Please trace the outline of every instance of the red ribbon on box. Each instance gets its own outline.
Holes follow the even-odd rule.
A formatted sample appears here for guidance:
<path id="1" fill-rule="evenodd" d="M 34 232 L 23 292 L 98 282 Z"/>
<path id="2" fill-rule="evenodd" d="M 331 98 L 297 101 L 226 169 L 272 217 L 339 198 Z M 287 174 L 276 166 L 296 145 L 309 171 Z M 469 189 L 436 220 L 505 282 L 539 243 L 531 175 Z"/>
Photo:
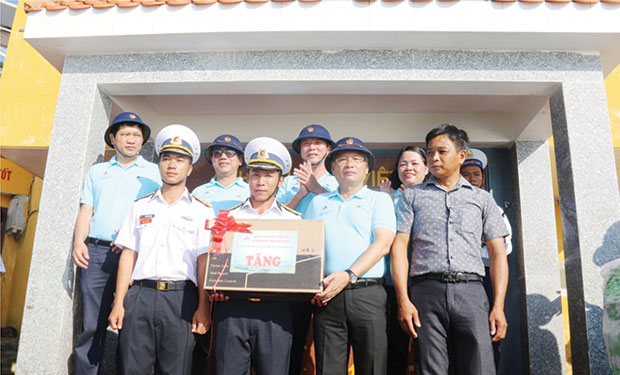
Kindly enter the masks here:
<path id="1" fill-rule="evenodd" d="M 219 257 L 222 249 L 226 232 L 253 233 L 248 229 L 251 225 L 249 224 L 237 223 L 232 216 L 228 216 L 229 212 L 228 210 L 219 210 L 217 218 L 214 220 L 214 224 L 209 228 L 209 219 L 205 223 L 205 230 L 211 230 L 212 234 L 212 240 L 210 249 L 210 253 L 214 253 Z"/>

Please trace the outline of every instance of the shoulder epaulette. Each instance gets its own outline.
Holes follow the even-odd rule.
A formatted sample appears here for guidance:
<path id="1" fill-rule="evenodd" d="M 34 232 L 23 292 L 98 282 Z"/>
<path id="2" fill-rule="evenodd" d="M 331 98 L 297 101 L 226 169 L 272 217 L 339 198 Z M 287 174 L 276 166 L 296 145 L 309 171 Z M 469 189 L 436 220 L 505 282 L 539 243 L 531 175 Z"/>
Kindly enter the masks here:
<path id="1" fill-rule="evenodd" d="M 300 212 L 296 211 L 289 207 L 284 204 L 278 203 L 279 206 L 292 213 L 296 215 L 301 216 L 302 214 Z"/>
<path id="2" fill-rule="evenodd" d="M 234 206 L 229 208 L 228 211 L 231 211 L 240 207 L 245 203 L 245 202 L 245 201 L 238 204 L 234 205 Z"/>
<path id="3" fill-rule="evenodd" d="M 192 194 L 192 197 L 198 201 L 202 203 L 208 207 L 214 207 L 210 203 L 202 199 L 197 196 Z"/>
<path id="4" fill-rule="evenodd" d="M 157 191 L 153 192 L 144 196 L 140 197 L 136 199 L 135 198 L 135 202 L 145 198 L 153 196 L 156 192 Z"/>

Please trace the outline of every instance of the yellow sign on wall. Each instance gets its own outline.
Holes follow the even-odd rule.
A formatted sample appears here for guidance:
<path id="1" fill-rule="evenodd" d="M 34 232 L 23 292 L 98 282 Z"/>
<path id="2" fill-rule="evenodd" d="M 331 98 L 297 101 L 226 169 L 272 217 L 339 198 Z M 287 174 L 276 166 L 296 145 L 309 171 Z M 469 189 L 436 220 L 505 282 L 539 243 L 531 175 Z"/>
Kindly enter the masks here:
<path id="1" fill-rule="evenodd" d="M 30 188 L 33 178 L 33 174 L 32 174 L 26 170 L 9 160 L 4 158 L 0 158 L 0 191 L 3 193 L 14 194 L 29 195 Z"/>

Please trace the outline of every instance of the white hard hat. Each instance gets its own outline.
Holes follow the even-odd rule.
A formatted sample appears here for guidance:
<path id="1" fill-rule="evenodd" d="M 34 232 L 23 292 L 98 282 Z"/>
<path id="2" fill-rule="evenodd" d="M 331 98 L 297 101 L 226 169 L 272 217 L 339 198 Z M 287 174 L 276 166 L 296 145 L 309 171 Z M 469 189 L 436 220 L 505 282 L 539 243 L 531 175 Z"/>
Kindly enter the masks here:
<path id="1" fill-rule="evenodd" d="M 249 168 L 256 168 L 272 170 L 278 170 L 282 171 L 282 174 L 287 174 L 291 169 L 292 163 L 290 155 L 287 149 L 281 142 L 269 137 L 260 137 L 252 140 L 246 145 L 244 156 L 245 161 Z"/>
<path id="2" fill-rule="evenodd" d="M 162 151 L 168 151 L 182 154 L 190 156 L 192 159 L 192 164 L 196 163 L 199 160 L 201 153 L 200 143 L 195 133 L 189 128 L 183 125 L 173 124 L 165 127 L 158 133 L 155 142 L 155 147 L 158 157 Z"/>
<path id="3" fill-rule="evenodd" d="M 484 152 L 478 149 L 470 148 L 467 152 L 466 158 L 461 168 L 469 166 L 477 166 L 484 170 L 487 165 L 487 158 Z"/>

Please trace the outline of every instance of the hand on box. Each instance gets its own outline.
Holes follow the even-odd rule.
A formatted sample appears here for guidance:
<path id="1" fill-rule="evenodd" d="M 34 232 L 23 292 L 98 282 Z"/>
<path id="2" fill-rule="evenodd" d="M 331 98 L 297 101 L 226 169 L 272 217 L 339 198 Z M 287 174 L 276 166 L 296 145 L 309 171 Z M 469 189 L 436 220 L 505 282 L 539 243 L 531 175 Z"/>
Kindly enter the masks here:
<path id="1" fill-rule="evenodd" d="M 220 293 L 210 293 L 209 296 L 211 300 L 211 301 L 218 302 L 222 302 L 227 301 L 230 299 L 229 296 L 225 296 L 224 294 Z"/>

